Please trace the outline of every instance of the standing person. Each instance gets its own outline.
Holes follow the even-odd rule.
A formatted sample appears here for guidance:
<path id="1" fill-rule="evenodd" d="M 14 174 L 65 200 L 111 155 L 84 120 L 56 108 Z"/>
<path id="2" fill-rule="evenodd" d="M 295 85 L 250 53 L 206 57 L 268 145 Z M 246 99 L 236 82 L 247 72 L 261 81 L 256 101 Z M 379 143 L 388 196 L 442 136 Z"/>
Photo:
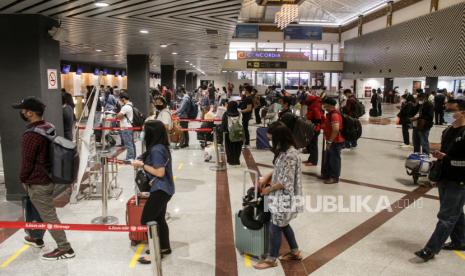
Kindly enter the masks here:
<path id="1" fill-rule="evenodd" d="M 148 121 L 157 120 L 162 122 L 167 130 L 169 132 L 172 128 L 173 127 L 172 116 L 166 101 L 164 97 L 160 96 L 159 96 L 154 99 L 153 103 L 155 107 L 155 110 L 154 115 L 150 116 L 146 119 L 146 123 Z"/>
<path id="2" fill-rule="evenodd" d="M 113 94 L 113 90 L 111 87 L 105 91 L 104 96 L 103 106 L 105 111 L 113 111 L 116 109 L 117 101 Z"/>
<path id="3" fill-rule="evenodd" d="M 117 115 L 117 117 L 120 121 L 120 128 L 132 128 L 133 116 L 133 106 L 130 100 L 130 96 L 125 92 L 120 93 L 120 100 L 122 107 L 120 111 Z M 134 160 L 136 157 L 136 150 L 134 142 L 133 131 L 132 129 L 123 129 L 120 131 L 123 144 L 127 151 L 126 156 L 126 160 Z"/>
<path id="4" fill-rule="evenodd" d="M 162 257 L 171 254 L 171 249 L 169 235 L 169 228 L 165 218 L 166 216 L 167 205 L 175 192 L 175 188 L 172 167 L 172 157 L 169 148 L 169 140 L 165 125 L 160 121 L 148 121 L 144 126 L 145 137 L 144 138 L 147 151 L 140 157 L 140 160 L 133 160 L 132 165 L 137 169 L 143 169 L 149 178 L 151 186 L 150 195 L 145 204 L 141 218 L 141 224 L 146 226 L 148 222 L 156 221 L 160 244 L 160 253 Z M 143 264 L 150 264 L 150 257 L 140 257 L 138 261 Z"/>
<path id="5" fill-rule="evenodd" d="M 338 184 L 341 171 L 341 151 L 344 146 L 345 141 L 341 134 L 343 125 L 342 116 L 336 108 L 337 100 L 330 98 L 326 98 L 323 102 L 323 106 L 327 113 L 324 128 L 324 134 L 326 141 L 325 159 L 323 164 L 321 180 L 323 178 L 325 184 Z"/>
<path id="6" fill-rule="evenodd" d="M 264 269 L 276 267 L 278 256 L 281 261 L 301 260 L 302 256 L 295 238 L 294 232 L 289 223 L 296 217 L 298 213 L 302 211 L 302 206 L 296 205 L 296 198 L 302 197 L 301 166 L 301 161 L 298 150 L 295 149 L 295 143 L 290 129 L 283 125 L 279 125 L 274 128 L 271 134 L 273 147 L 274 158 L 273 162 L 274 166 L 273 172 L 267 175 L 258 182 L 262 185 L 270 182 L 270 185 L 262 189 L 262 195 L 268 196 L 268 208 L 271 214 L 271 220 L 269 224 L 270 238 L 270 245 L 268 255 L 266 259 L 254 265 L 254 269 Z M 283 234 L 286 239 L 291 250 L 283 255 L 279 256 Z"/>
<path id="7" fill-rule="evenodd" d="M 220 106 L 224 105 L 224 103 L 228 101 L 229 96 L 228 95 L 228 91 L 227 93 L 226 87 L 222 87 L 222 91 L 219 94 L 219 104 Z"/>
<path id="8" fill-rule="evenodd" d="M 412 128 L 412 123 L 410 120 L 414 115 L 415 111 L 415 107 L 414 104 L 415 100 L 413 96 L 409 94 L 406 94 L 402 95 L 403 102 L 402 102 L 400 111 L 397 116 L 399 117 L 399 123 L 401 124 L 402 128 L 403 143 L 399 146 L 403 148 L 407 147 L 410 147 L 410 138 L 409 129 Z"/>
<path id="9" fill-rule="evenodd" d="M 20 180 L 32 203 L 38 212 L 43 222 L 47 223 L 60 224 L 53 201 L 53 194 L 55 189 L 55 185 L 51 180 L 48 173 L 50 169 L 51 163 L 49 151 L 50 143 L 47 138 L 33 131 L 33 129 L 38 128 L 44 131 L 54 130 L 54 126 L 43 120 L 43 116 L 46 106 L 38 99 L 33 97 L 29 97 L 22 100 L 21 103 L 13 105 L 13 109 L 20 109 L 20 116 L 27 124 L 26 130 L 23 135 L 21 140 L 22 162 L 21 160 Z M 48 253 L 41 256 L 42 260 L 62 260 L 75 257 L 75 253 L 67 239 L 66 234 L 63 230 L 50 230 L 49 232 L 59 247 Z M 35 247 L 40 248 L 44 247 L 43 236 L 43 231 L 40 238 L 35 238 L 28 236 L 24 237 L 24 242 Z"/>
<path id="10" fill-rule="evenodd" d="M 253 87 L 249 85 L 248 85 L 244 87 L 244 91 L 245 91 L 244 97 L 241 103 L 241 107 L 242 119 L 242 124 L 244 129 L 245 139 L 245 143 L 244 147 L 246 148 L 249 147 L 250 143 L 249 122 L 252 116 L 253 109 L 253 105 L 252 92 Z"/>
<path id="11" fill-rule="evenodd" d="M 282 96 L 278 101 L 278 102 L 282 107 L 278 114 L 278 119 L 281 119 L 283 115 L 287 113 L 291 113 L 292 115 L 292 111 L 290 107 L 291 105 L 291 97 L 287 96 Z"/>
<path id="12" fill-rule="evenodd" d="M 222 130 L 226 133 L 225 138 L 225 146 L 227 161 L 229 165 L 234 166 L 240 166 L 240 156 L 241 154 L 243 141 L 233 142 L 229 139 L 229 134 L 231 127 L 235 122 L 240 124 L 241 118 L 241 114 L 238 109 L 238 105 L 236 101 L 232 101 L 227 103 L 227 111 L 223 114 L 222 121 Z"/>
<path id="13" fill-rule="evenodd" d="M 184 88 L 182 88 L 181 91 L 183 95 L 183 96 L 180 108 L 176 111 L 176 114 L 179 119 L 188 119 L 188 115 L 191 107 L 192 98 L 189 96 Z M 180 148 L 184 148 L 189 146 L 189 132 L 187 131 L 183 131 L 183 134 L 181 138 Z M 181 128 L 187 129 L 189 126 L 189 122 L 187 121 L 180 121 L 180 124 Z"/>
<path id="14" fill-rule="evenodd" d="M 435 124 L 438 125 L 443 125 L 444 123 L 444 112 L 446 100 L 446 96 L 441 92 L 443 91 L 438 91 L 434 99 L 434 104 L 435 120 Z"/>
<path id="15" fill-rule="evenodd" d="M 205 118 L 205 114 L 207 114 L 210 110 L 210 108 L 211 102 L 209 98 L 209 94 L 208 90 L 203 90 L 202 93 L 201 104 L 200 102 L 202 114 L 201 115 L 201 119 L 204 120 Z"/>
<path id="16" fill-rule="evenodd" d="M 234 85 L 230 82 L 228 82 L 227 87 L 228 97 L 229 99 L 232 95 L 234 90 Z"/>
<path id="17" fill-rule="evenodd" d="M 373 117 L 376 117 L 381 116 L 379 108 L 380 104 L 380 98 L 378 94 L 377 93 L 376 89 L 372 89 L 372 94 L 371 101 L 373 113 Z"/>
<path id="18" fill-rule="evenodd" d="M 255 120 L 257 125 L 260 125 L 261 123 L 260 111 L 261 107 L 261 97 L 256 89 L 253 89 L 252 95 L 253 99 L 254 110 Z"/>
<path id="19" fill-rule="evenodd" d="M 426 95 L 422 90 L 417 93 L 417 104 L 415 108 L 414 115 L 415 117 L 411 118 L 414 127 L 413 132 L 413 140 L 414 152 L 430 155 L 429 142 L 429 136 L 430 130 L 433 126 L 434 112 L 434 108 L 431 102 L 427 101 Z"/>
<path id="20" fill-rule="evenodd" d="M 73 107 L 74 103 L 71 94 L 70 94 L 66 92 L 62 92 L 62 100 L 63 116 L 64 138 L 69 139 L 67 140 L 73 141 L 73 131 L 75 119 L 74 111 Z"/>
<path id="21" fill-rule="evenodd" d="M 318 142 L 322 124 L 323 120 L 322 107 L 321 99 L 315 95 L 309 95 L 306 100 L 307 110 L 306 116 L 307 120 L 311 121 L 314 125 L 314 135 L 307 148 L 309 155 L 308 160 L 303 165 L 310 166 L 317 166 L 319 157 L 318 150 Z"/>
<path id="22" fill-rule="evenodd" d="M 171 108 L 172 101 L 173 95 L 173 94 L 171 90 L 167 90 L 165 94 L 165 97 L 164 98 L 166 102 L 166 104 L 169 108 L 170 110 Z"/>
<path id="23" fill-rule="evenodd" d="M 353 118 L 359 118 L 357 117 L 361 115 L 356 114 L 357 110 L 356 112 L 358 102 L 356 98 L 350 89 L 345 89 L 343 92 L 344 97 L 345 95 L 346 101 L 344 107 L 341 108 L 341 112 Z M 350 149 L 355 149 L 357 146 L 357 140 L 352 141 L 346 140 L 345 144 L 345 148 Z"/>
<path id="24" fill-rule="evenodd" d="M 423 249 L 414 253 L 426 262 L 434 258 L 439 253 L 441 249 L 448 250 L 452 250 L 465 251 L 465 217 L 463 209 L 465 204 L 465 105 L 465 101 L 461 100 L 454 100 L 448 104 L 448 111 L 453 112 L 454 123 L 443 132 L 441 142 L 441 150 L 433 152 L 433 156 L 442 162 L 441 169 L 440 179 L 437 184 L 439 195 L 440 208 L 437 216 L 439 220 L 431 237 Z M 450 236 L 451 242 L 445 243 Z"/>

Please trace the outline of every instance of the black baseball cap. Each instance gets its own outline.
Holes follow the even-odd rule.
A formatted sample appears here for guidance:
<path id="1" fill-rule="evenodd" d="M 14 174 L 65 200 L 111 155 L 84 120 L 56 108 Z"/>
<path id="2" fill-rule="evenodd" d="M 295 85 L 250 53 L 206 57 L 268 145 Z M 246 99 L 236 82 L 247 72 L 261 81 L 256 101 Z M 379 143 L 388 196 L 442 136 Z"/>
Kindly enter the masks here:
<path id="1" fill-rule="evenodd" d="M 459 99 L 453 99 L 448 101 L 448 104 L 457 104 L 459 108 L 459 110 L 465 110 L 465 100 Z"/>
<path id="2" fill-rule="evenodd" d="M 119 96 L 119 97 L 123 99 L 130 100 L 129 94 L 126 92 L 121 92 Z"/>
<path id="3" fill-rule="evenodd" d="M 12 107 L 15 109 L 24 109 L 35 112 L 42 113 L 46 110 L 45 109 L 46 105 L 41 101 L 38 99 L 34 97 L 26 97 L 28 98 L 24 98 L 21 102 L 17 104 L 13 104 Z"/>
<path id="4" fill-rule="evenodd" d="M 330 106 L 335 106 L 337 105 L 337 101 L 333 98 L 326 98 L 325 100 L 324 98 L 323 104 L 332 105 Z"/>

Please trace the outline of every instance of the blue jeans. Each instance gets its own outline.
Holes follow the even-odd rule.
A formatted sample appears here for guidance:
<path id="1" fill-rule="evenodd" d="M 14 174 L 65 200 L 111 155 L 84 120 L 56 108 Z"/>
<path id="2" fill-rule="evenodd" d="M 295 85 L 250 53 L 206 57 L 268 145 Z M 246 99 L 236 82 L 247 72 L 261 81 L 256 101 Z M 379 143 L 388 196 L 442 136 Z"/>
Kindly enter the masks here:
<path id="1" fill-rule="evenodd" d="M 429 134 L 430 130 L 419 130 L 415 127 L 413 130 L 413 140 L 414 152 L 422 153 L 424 154 L 428 154 L 430 153 L 429 142 Z"/>
<path id="2" fill-rule="evenodd" d="M 439 220 L 433 233 L 430 239 L 425 247 L 436 254 L 440 251 L 443 245 L 450 235 L 452 244 L 460 246 L 465 246 L 465 219 L 463 209 L 465 202 L 465 186 L 455 181 L 443 181 L 438 183 L 438 187 L 440 202 L 440 209 L 437 216 Z"/>
<path id="3" fill-rule="evenodd" d="M 136 158 L 136 152 L 133 135 L 133 131 L 131 130 L 122 130 L 121 133 L 121 137 L 123 141 L 123 143 L 127 151 L 126 160 L 132 160 Z"/>
<path id="4" fill-rule="evenodd" d="M 325 158 L 322 170 L 322 177 L 339 179 L 341 172 L 341 151 L 345 144 L 346 143 L 333 143 L 326 149 L 325 154 Z"/>
<path id="5" fill-rule="evenodd" d="M 298 250 L 298 247 L 293 230 L 290 225 L 288 225 L 284 227 L 280 227 L 270 222 L 269 224 L 270 236 L 270 244 L 269 257 L 274 260 L 278 258 L 279 256 L 279 252 L 281 245 L 282 235 L 283 233 L 285 237 L 291 249 L 291 250 L 295 251 Z"/>

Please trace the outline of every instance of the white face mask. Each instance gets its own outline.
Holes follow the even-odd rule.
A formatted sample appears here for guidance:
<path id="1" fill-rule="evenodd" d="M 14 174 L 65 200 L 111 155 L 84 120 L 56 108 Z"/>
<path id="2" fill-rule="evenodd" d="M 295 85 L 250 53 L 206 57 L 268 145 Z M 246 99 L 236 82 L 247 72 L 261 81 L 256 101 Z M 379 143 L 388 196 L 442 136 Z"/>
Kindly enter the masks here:
<path id="1" fill-rule="evenodd" d="M 449 125 L 453 123 L 455 120 L 454 116 L 454 112 L 446 112 L 444 115 L 444 119 L 445 123 Z"/>
<path id="2" fill-rule="evenodd" d="M 425 103 L 424 102 L 422 99 L 420 102 L 419 100 L 419 103 L 420 105 Z"/>

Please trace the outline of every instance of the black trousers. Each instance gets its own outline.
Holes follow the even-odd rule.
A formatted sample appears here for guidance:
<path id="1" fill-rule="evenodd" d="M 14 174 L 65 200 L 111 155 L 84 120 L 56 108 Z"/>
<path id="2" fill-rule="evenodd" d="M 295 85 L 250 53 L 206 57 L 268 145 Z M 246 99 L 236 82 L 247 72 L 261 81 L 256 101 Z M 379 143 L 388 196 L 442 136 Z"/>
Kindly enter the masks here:
<path id="1" fill-rule="evenodd" d="M 166 214 L 167 204 L 172 197 L 163 191 L 159 190 L 151 193 L 144 207 L 141 219 L 141 224 L 144 225 L 151 221 L 157 221 L 157 228 L 160 242 L 160 246 L 161 250 L 170 249 L 169 233 L 169 229 L 165 218 Z"/>
<path id="2" fill-rule="evenodd" d="M 242 150 L 242 142 L 231 142 L 229 139 L 229 133 L 225 133 L 225 148 L 227 160 L 227 163 L 231 165 L 240 165 L 240 158 Z"/>
<path id="3" fill-rule="evenodd" d="M 245 141 L 245 145 L 249 146 L 250 144 L 250 139 L 249 126 L 249 122 L 251 117 L 251 113 L 247 114 L 243 114 L 242 121 L 242 123 L 244 131 Z"/>
<path id="4" fill-rule="evenodd" d="M 256 124 L 261 124 L 260 109 L 260 107 L 254 109 L 255 113 L 255 118 Z"/>
<path id="5" fill-rule="evenodd" d="M 182 135 L 180 145 L 183 146 L 188 146 L 189 144 L 189 133 L 188 131 L 184 131 Z M 189 122 L 185 121 L 181 121 L 180 124 L 181 128 L 188 128 Z"/>
<path id="6" fill-rule="evenodd" d="M 405 145 L 410 145 L 410 135 L 409 131 L 410 127 L 410 124 L 406 123 L 403 123 L 402 126 L 402 132 L 403 140 Z"/>
<path id="7" fill-rule="evenodd" d="M 315 165 L 319 164 L 318 163 L 319 158 L 318 147 L 318 140 L 320 133 L 320 132 L 316 133 L 315 133 L 307 148 L 309 154 L 308 161 L 309 162 Z"/>
<path id="8" fill-rule="evenodd" d="M 444 109 L 436 109 L 435 112 L 435 124 L 438 125 L 442 125 L 444 122 Z"/>

